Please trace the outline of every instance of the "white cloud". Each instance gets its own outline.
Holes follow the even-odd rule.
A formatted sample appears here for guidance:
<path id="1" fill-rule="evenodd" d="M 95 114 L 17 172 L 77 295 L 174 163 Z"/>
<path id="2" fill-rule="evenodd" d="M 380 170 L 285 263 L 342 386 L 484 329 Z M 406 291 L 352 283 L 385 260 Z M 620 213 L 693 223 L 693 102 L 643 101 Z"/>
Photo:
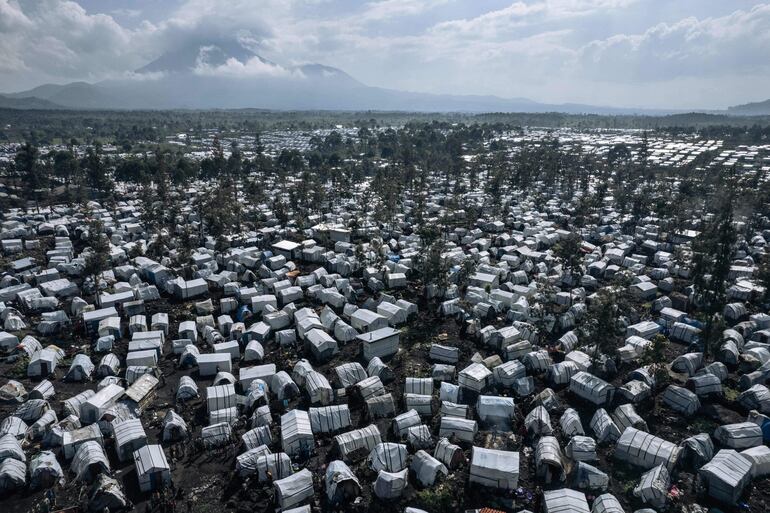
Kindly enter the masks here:
<path id="1" fill-rule="evenodd" d="M 767 58 L 770 48 L 770 5 L 760 4 L 747 11 L 738 10 L 726 16 L 700 19 L 689 17 L 674 23 L 660 23 L 639 34 L 619 34 L 602 40 L 592 41 L 581 49 L 577 68 L 588 75 L 605 74 L 609 81 L 667 80 L 682 77 L 697 77 L 735 75 L 770 71 L 770 62 Z"/>
<path id="2" fill-rule="evenodd" d="M 190 45 L 219 44 L 237 39 L 243 46 L 279 64 L 244 57 L 200 63 L 195 72 L 228 76 L 298 76 L 291 63 L 316 62 L 341 68 L 368 85 L 434 92 L 530 96 L 537 100 L 606 103 L 622 102 L 675 105 L 682 101 L 681 91 L 691 88 L 698 101 L 723 101 L 719 90 L 729 85 L 741 94 L 760 98 L 770 78 L 770 3 L 745 0 L 755 6 L 728 13 L 724 6 L 704 8 L 695 0 L 679 0 L 691 7 L 668 10 L 668 0 L 511 0 L 507 6 L 491 10 L 482 2 L 459 0 L 372 0 L 357 3 L 332 0 L 181 0 L 163 21 L 150 23 L 132 10 L 130 2 L 112 13 L 120 19 L 134 18 L 128 29 L 108 14 L 90 14 L 73 0 L 0 0 L 0 91 L 18 90 L 48 81 L 97 80 L 116 77 L 143 80 L 158 79 L 158 75 L 138 76 L 131 73 L 167 51 Z"/>
<path id="3" fill-rule="evenodd" d="M 379 0 L 365 4 L 363 12 L 356 14 L 353 18 L 361 22 L 381 21 L 408 16 L 414 16 L 448 3 L 453 0 Z"/>
<path id="4" fill-rule="evenodd" d="M 253 57 L 248 59 L 244 62 L 232 57 L 228 58 L 223 64 L 212 65 L 207 55 L 216 48 L 211 46 L 201 48 L 193 72 L 199 75 L 206 76 L 215 76 L 239 78 L 244 77 L 303 78 L 305 77 L 299 70 L 289 69 L 273 63 L 265 61 L 258 57 Z"/>

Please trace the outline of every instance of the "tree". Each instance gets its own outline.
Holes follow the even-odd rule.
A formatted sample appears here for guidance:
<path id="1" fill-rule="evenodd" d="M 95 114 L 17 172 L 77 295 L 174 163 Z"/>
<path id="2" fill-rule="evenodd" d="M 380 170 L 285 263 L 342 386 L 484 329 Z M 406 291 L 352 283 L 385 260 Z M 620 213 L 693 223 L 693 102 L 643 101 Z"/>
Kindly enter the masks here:
<path id="1" fill-rule="evenodd" d="M 566 275 L 570 278 L 569 291 L 570 289 L 570 307 L 572 304 L 572 290 L 575 286 L 575 282 L 580 276 L 580 270 L 583 261 L 582 240 L 578 234 L 571 233 L 554 245 L 553 250 L 554 255 L 561 261 L 566 271 Z"/>
<path id="2" fill-rule="evenodd" d="M 107 169 L 101 155 L 101 145 L 97 143 L 95 146 L 91 146 L 87 148 L 85 157 L 81 162 L 81 166 L 85 171 L 85 177 L 88 184 L 92 189 L 101 193 L 110 193 L 112 189 L 112 182 L 107 172 Z"/>
<path id="3" fill-rule="evenodd" d="M 666 353 L 670 344 L 668 339 L 663 334 L 657 334 L 652 338 L 650 342 L 645 348 L 641 358 L 642 364 L 648 366 L 648 370 L 651 376 L 655 379 L 656 387 L 660 388 L 667 382 L 669 377 L 666 365 L 668 359 Z"/>
<path id="4" fill-rule="evenodd" d="M 598 372 L 604 356 L 612 360 L 616 355 L 618 348 L 623 340 L 623 332 L 618 319 L 627 307 L 625 297 L 622 292 L 624 289 L 612 286 L 600 289 L 587 309 L 586 315 L 580 329 L 581 335 L 579 339 L 584 342 L 580 345 L 588 348 L 594 370 Z"/>
<path id="5" fill-rule="evenodd" d="M 722 323 L 721 314 L 727 301 L 726 289 L 735 245 L 737 240 L 737 234 L 733 221 L 733 207 L 735 191 L 735 183 L 733 177 L 721 174 L 715 187 L 718 196 L 714 198 L 717 204 L 714 215 L 705 225 L 693 242 L 692 263 L 692 278 L 694 289 L 694 303 L 699 309 L 704 321 L 704 329 L 702 333 L 704 357 L 708 355 L 721 340 L 721 331 L 719 327 Z"/>
<path id="6" fill-rule="evenodd" d="M 45 175 L 39 161 L 40 156 L 38 148 L 27 142 L 18 149 L 14 161 L 16 171 L 24 185 L 23 190 L 25 195 L 38 201 L 38 190 L 45 186 Z"/>
<path id="7" fill-rule="evenodd" d="M 104 226 L 101 220 L 91 217 L 88 221 L 88 235 L 86 241 L 89 248 L 89 251 L 85 259 L 85 264 L 83 272 L 85 276 L 90 278 L 93 286 L 94 294 L 94 301 L 97 306 L 99 305 L 99 283 L 101 275 L 109 267 L 109 243 L 106 236 L 103 232 Z"/>
<path id="8" fill-rule="evenodd" d="M 68 191 L 72 181 L 75 177 L 78 171 L 78 162 L 71 150 L 63 150 L 55 153 L 53 161 L 53 171 L 55 176 L 64 181 Z"/>

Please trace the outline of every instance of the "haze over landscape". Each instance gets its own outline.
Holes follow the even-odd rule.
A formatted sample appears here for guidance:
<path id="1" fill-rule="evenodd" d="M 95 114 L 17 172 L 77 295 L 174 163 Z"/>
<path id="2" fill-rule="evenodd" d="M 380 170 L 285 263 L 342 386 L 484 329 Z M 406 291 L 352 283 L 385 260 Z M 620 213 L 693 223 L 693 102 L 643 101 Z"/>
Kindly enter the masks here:
<path id="1" fill-rule="evenodd" d="M 736 105 L 767 100 L 770 74 L 767 46 L 770 35 L 770 4 L 755 1 L 557 0 L 467 2 L 456 0 L 387 0 L 367 2 L 320 0 L 286 0 L 242 1 L 189 0 L 169 2 L 110 0 L 0 0 L 0 105 L 25 108 L 230 108 L 533 112 L 656 113 L 721 110 Z M 759 104 L 732 110 L 741 114 L 768 113 L 770 104 Z"/>

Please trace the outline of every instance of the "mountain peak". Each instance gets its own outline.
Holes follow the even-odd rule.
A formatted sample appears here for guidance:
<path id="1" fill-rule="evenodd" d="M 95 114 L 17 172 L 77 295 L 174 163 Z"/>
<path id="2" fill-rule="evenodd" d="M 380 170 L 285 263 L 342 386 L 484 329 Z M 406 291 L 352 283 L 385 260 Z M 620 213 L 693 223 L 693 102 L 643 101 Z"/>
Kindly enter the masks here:
<path id="1" fill-rule="evenodd" d="M 137 73 L 171 72 L 189 72 L 203 64 L 213 67 L 221 66 L 231 59 L 235 59 L 242 63 L 256 57 L 267 63 L 267 61 L 236 41 L 200 41 L 191 43 L 167 52 L 148 64 L 136 70 Z"/>

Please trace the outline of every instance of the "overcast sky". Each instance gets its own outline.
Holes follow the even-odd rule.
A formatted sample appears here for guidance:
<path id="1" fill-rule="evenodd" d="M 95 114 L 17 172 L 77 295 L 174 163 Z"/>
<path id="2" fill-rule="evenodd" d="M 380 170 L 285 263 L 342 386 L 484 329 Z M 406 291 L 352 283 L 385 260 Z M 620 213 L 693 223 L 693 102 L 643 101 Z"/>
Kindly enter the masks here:
<path id="1" fill-rule="evenodd" d="M 233 37 L 268 59 L 284 65 L 315 62 L 340 68 L 367 85 L 433 93 L 490 94 L 506 97 L 524 97 L 543 102 L 574 102 L 627 107 L 714 108 L 770 98 L 770 3 L 736 0 L 404 0 L 353 1 L 345 0 L 0 0 L 0 91 L 18 91 L 48 82 L 92 81 L 125 76 L 167 51 L 189 44 L 202 45 Z"/>

